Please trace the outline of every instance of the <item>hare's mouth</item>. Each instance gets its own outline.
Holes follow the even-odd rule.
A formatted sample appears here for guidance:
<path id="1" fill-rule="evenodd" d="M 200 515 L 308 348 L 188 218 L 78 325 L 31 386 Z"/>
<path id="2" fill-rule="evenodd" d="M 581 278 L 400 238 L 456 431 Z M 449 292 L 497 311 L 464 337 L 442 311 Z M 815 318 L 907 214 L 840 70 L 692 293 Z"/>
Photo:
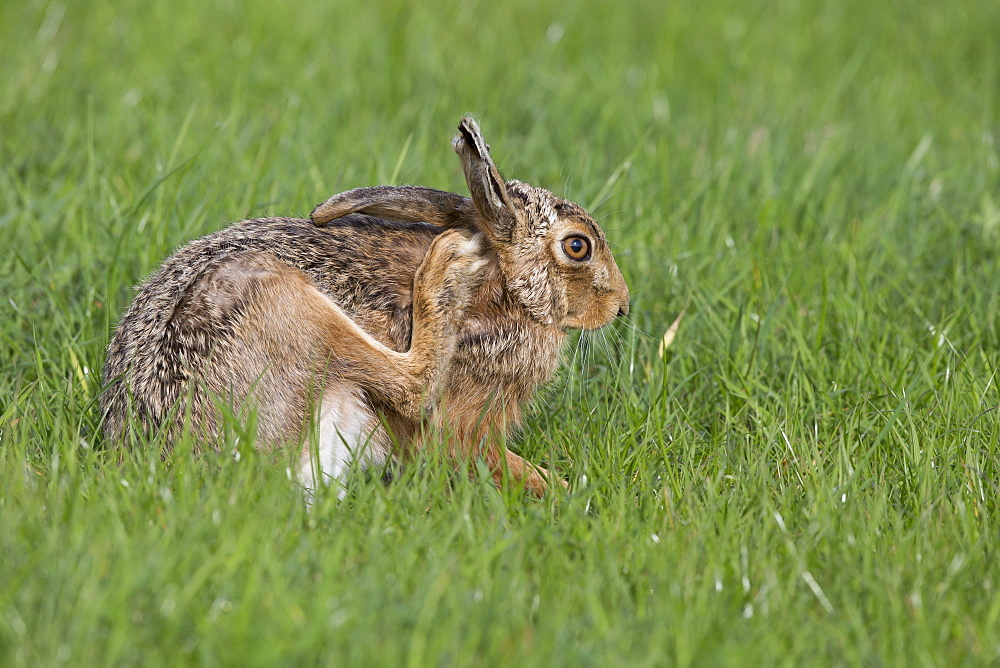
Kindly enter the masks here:
<path id="1" fill-rule="evenodd" d="M 593 331 L 601 329 L 611 324 L 618 316 L 623 315 L 622 309 L 613 305 L 610 305 L 598 311 L 575 315 L 568 318 L 562 328 L 564 331 L 575 330 Z M 627 306 L 624 311 L 627 312 Z"/>

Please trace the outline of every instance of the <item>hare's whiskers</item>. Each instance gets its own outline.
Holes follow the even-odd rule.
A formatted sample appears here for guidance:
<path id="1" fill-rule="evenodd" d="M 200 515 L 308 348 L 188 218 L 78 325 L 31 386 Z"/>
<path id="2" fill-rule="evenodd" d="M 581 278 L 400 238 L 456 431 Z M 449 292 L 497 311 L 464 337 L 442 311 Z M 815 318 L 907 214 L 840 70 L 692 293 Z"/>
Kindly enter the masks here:
<path id="1" fill-rule="evenodd" d="M 605 355 L 612 364 L 618 355 L 619 350 L 616 345 L 615 347 L 609 339 L 609 332 L 613 335 L 615 332 L 613 328 L 605 328 L 601 330 L 601 341 Z"/>
<path id="2" fill-rule="evenodd" d="M 621 350 L 625 347 L 633 358 L 639 357 L 639 352 L 636 346 L 621 332 L 616 328 L 607 328 L 615 339 L 616 343 L 615 350 Z"/>
<path id="3" fill-rule="evenodd" d="M 611 332 L 612 343 L 618 352 L 619 358 L 627 355 L 630 367 L 634 363 L 634 360 L 639 357 L 638 351 L 634 345 L 621 332 L 616 329 Z"/>
<path id="4" fill-rule="evenodd" d="M 610 369 L 617 366 L 617 351 L 608 339 L 608 328 L 600 329 L 600 343 L 605 358 L 607 359 L 608 367 Z"/>
<path id="5" fill-rule="evenodd" d="M 565 199 L 572 200 L 572 195 L 571 191 L 572 185 L 572 174 L 567 174 L 564 180 L 564 184 L 563 191 Z M 563 168 L 567 164 L 564 162 L 560 169 L 560 174 Z"/>
<path id="6" fill-rule="evenodd" d="M 630 341 L 622 332 L 616 330 L 615 334 L 623 344 L 627 347 L 630 352 L 628 360 L 628 365 L 629 377 L 634 376 L 636 363 L 641 357 L 640 352 L 637 345 L 634 341 Z"/>
<path id="7" fill-rule="evenodd" d="M 656 341 L 656 338 L 646 333 L 639 327 L 635 323 L 633 319 L 629 316 L 621 316 L 629 330 L 643 338 L 647 342 L 652 342 Z"/>
<path id="8" fill-rule="evenodd" d="M 581 355 L 583 332 L 581 334 L 573 348 L 573 352 L 571 358 L 561 379 L 563 385 L 562 390 L 565 398 L 573 402 L 574 390 L 582 371 Z"/>
<path id="9" fill-rule="evenodd" d="M 626 209 L 621 209 L 617 210 L 611 211 L 603 215 L 594 222 L 599 223 L 606 218 L 610 216 L 614 215 L 618 213 L 622 213 L 626 211 Z M 617 231 L 616 229 L 611 231 Z"/>
<path id="10" fill-rule="evenodd" d="M 612 192 L 605 196 L 602 200 L 592 207 L 592 213 L 597 211 L 603 204 L 613 197 L 626 191 L 632 189 L 627 187 Z"/>

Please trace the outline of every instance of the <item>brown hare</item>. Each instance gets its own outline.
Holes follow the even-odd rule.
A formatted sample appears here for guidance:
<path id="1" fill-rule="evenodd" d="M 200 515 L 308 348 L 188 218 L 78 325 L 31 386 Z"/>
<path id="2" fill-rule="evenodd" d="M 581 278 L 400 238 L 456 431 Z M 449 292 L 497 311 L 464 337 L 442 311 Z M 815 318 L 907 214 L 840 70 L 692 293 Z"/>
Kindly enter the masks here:
<path id="1" fill-rule="evenodd" d="M 340 483 L 352 461 L 363 468 L 416 453 L 432 433 L 443 434 L 456 466 L 483 459 L 499 487 L 505 473 L 536 496 L 545 492 L 549 473 L 504 448 L 504 437 L 520 420 L 524 406 L 557 369 L 568 329 L 599 329 L 628 310 L 629 292 L 600 228 L 582 208 L 542 189 L 501 178 L 475 121 L 464 118 L 453 145 L 461 160 L 471 197 L 412 186 L 359 188 L 335 196 L 313 210 L 311 220 L 272 218 L 244 221 L 190 243 L 173 255 L 141 289 L 120 322 L 107 351 L 102 402 L 106 439 L 124 447 L 134 433 L 165 429 L 168 443 L 188 430 L 199 443 L 218 443 L 222 406 L 257 410 L 257 448 L 300 447 L 299 478 L 310 489 L 319 481 Z M 318 439 L 307 438 L 318 425 Z"/>

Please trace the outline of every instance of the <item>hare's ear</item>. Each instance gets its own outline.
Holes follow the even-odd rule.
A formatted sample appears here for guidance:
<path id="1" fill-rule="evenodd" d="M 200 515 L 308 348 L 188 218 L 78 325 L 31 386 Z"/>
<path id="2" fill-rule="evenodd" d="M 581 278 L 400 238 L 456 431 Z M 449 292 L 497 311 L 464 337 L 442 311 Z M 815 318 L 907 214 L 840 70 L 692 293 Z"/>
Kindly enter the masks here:
<path id="1" fill-rule="evenodd" d="M 505 182 L 491 158 L 488 146 L 480 131 L 477 123 L 469 117 L 464 117 L 459 124 L 459 133 L 454 139 L 452 144 L 461 161 L 472 200 L 483 218 L 488 229 L 484 230 L 496 239 L 510 241 L 516 221 L 509 193 Z"/>
<path id="2" fill-rule="evenodd" d="M 470 199 L 453 193 L 415 186 L 374 186 L 376 187 L 359 188 L 335 195 L 315 208 L 311 215 L 311 220 L 315 226 L 323 226 L 336 219 L 354 213 L 360 213 L 400 222 L 423 222 L 446 228 L 468 226 L 473 226 L 474 208 Z"/>

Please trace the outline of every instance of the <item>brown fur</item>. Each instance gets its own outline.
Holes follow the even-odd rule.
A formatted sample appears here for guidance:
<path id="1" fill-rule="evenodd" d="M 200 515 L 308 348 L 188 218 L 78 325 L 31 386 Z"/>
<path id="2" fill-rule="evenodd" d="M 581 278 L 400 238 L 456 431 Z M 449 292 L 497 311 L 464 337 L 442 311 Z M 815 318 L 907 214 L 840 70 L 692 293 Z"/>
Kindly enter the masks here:
<path id="1" fill-rule="evenodd" d="M 461 159 L 472 198 L 413 186 L 362 188 L 337 195 L 315 209 L 310 221 L 280 218 L 245 221 L 193 242 L 168 259 L 141 290 L 120 323 L 108 351 L 103 402 L 107 438 L 119 443 L 128 436 L 128 406 L 146 429 L 165 427 L 174 439 L 186 420 L 205 439 L 218 432 L 218 397 L 240 406 L 252 395 L 259 409 L 259 434 L 263 448 L 299 439 L 311 413 L 310 399 L 331 388 L 359 387 L 372 409 L 400 446 L 402 456 L 419 449 L 430 428 L 445 430 L 455 462 L 484 458 L 499 486 L 505 470 L 535 495 L 545 492 L 547 473 L 498 444 L 520 420 L 524 406 L 557 369 L 567 329 L 602 327 L 628 308 L 628 291 L 600 228 L 583 209 L 544 190 L 501 178 L 474 121 L 463 119 L 453 146 Z M 590 256 L 575 261 L 561 249 L 564 238 L 577 235 L 590 240 Z M 383 430 L 376 440 L 388 442 Z"/>

